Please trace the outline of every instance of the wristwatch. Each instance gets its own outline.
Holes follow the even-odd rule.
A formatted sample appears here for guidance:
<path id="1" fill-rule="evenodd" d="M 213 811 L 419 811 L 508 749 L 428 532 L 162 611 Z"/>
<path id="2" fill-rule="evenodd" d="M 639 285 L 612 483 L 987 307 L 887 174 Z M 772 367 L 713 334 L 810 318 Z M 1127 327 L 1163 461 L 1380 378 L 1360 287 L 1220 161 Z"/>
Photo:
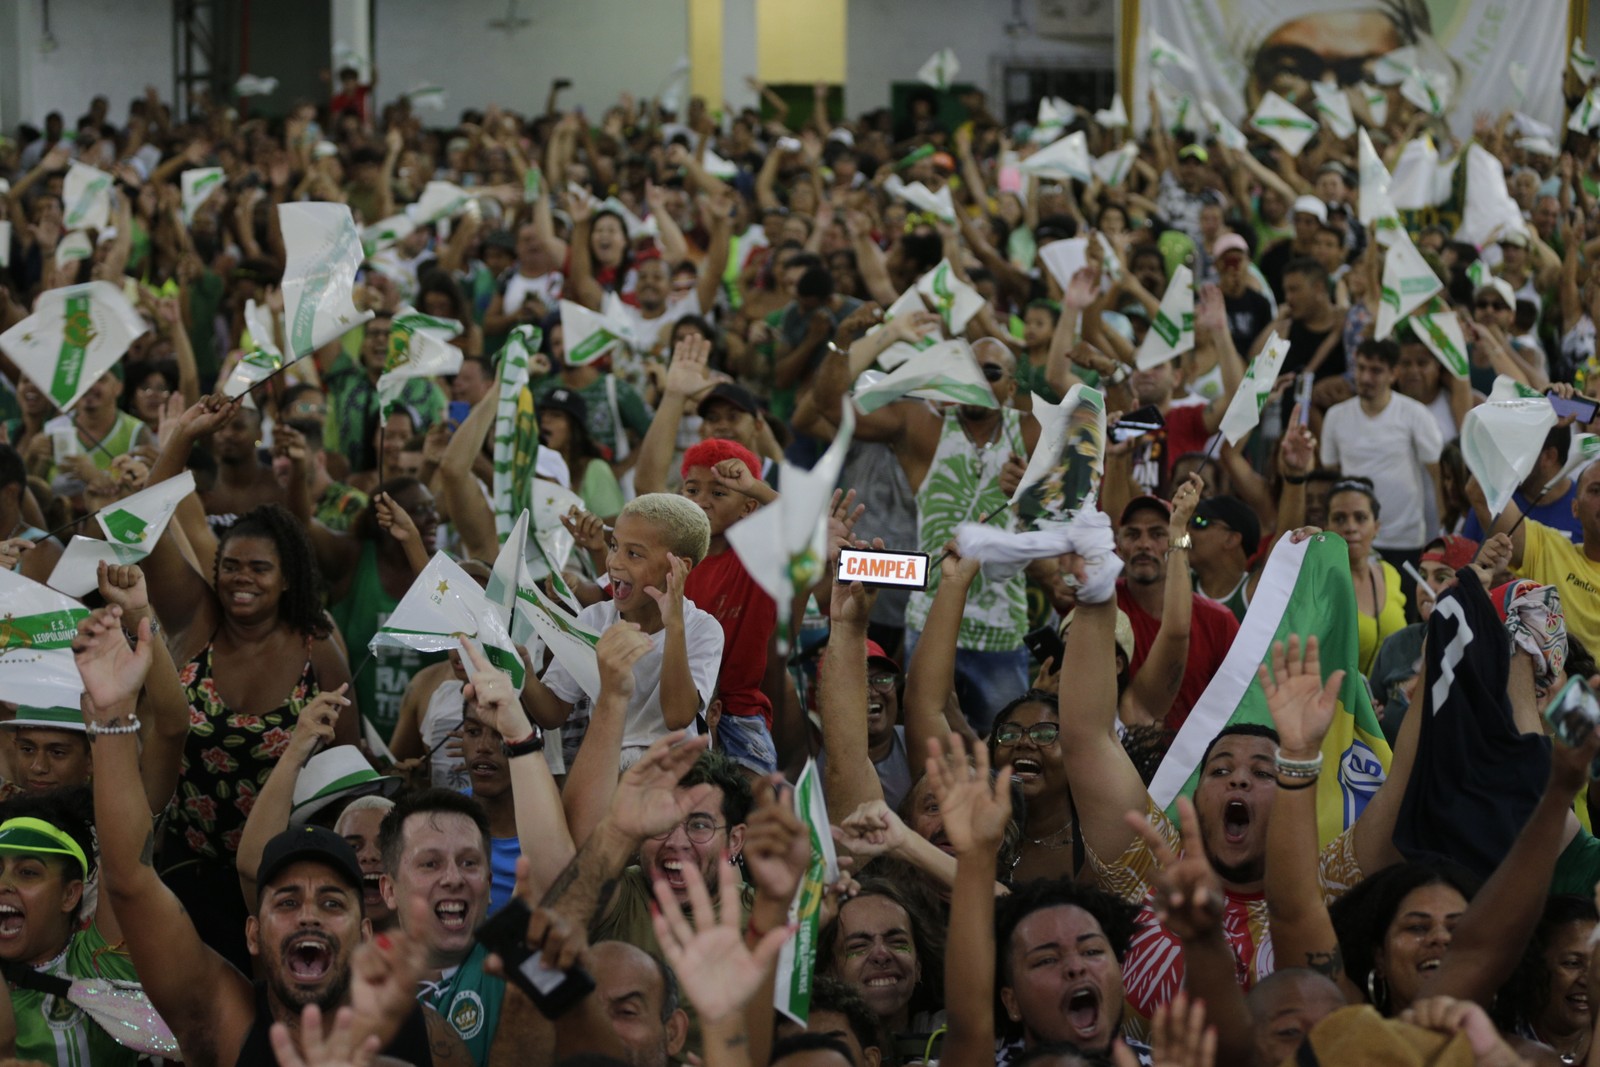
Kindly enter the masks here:
<path id="1" fill-rule="evenodd" d="M 545 739 L 542 731 L 537 728 L 526 738 L 516 742 L 505 742 L 504 745 L 508 758 L 514 758 L 542 751 L 545 746 Z"/>
<path id="2" fill-rule="evenodd" d="M 1167 555 L 1179 550 L 1187 551 L 1192 548 L 1192 536 L 1186 531 L 1182 536 L 1170 542 Z"/>

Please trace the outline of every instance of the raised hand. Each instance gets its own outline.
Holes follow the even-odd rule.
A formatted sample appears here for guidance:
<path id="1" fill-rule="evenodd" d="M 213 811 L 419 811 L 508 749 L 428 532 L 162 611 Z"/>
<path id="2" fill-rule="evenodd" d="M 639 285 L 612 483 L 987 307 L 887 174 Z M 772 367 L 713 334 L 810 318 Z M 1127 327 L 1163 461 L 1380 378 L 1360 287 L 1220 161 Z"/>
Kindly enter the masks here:
<path id="1" fill-rule="evenodd" d="M 279 1022 L 272 1023 L 269 1036 L 279 1067 L 370 1067 L 376 1062 L 381 1039 L 366 1027 L 357 1025 L 356 1012 L 349 1006 L 338 1008 L 332 1027 L 324 1033 L 321 1010 L 314 1004 L 307 1004 L 302 1012 L 298 1046 L 295 1036 L 286 1024 Z"/>
<path id="2" fill-rule="evenodd" d="M 708 361 L 711 349 L 710 342 L 696 332 L 686 332 L 676 345 L 668 368 L 664 390 L 667 394 L 680 398 L 697 396 L 708 387 Z"/>
<path id="3" fill-rule="evenodd" d="M 945 544 L 944 553 L 940 562 L 941 583 L 947 581 L 954 581 L 968 586 L 975 579 L 981 570 L 981 564 L 978 560 L 961 556 L 956 541 L 950 541 Z"/>
<path id="4" fill-rule="evenodd" d="M 636 623 L 619 621 L 606 629 L 601 635 L 596 647 L 602 691 L 619 695 L 626 699 L 632 696 L 634 689 L 634 665 L 653 648 L 650 637 L 644 634 Z"/>
<path id="5" fill-rule="evenodd" d="M 743 856 L 752 881 L 763 896 L 787 906 L 791 902 L 803 879 L 812 857 L 809 831 L 793 809 L 793 790 L 784 783 L 781 775 L 775 775 L 754 784 L 752 807 L 743 841 Z"/>
<path id="6" fill-rule="evenodd" d="M 1169 533 L 1173 540 L 1183 536 L 1200 501 L 1204 483 L 1198 474 L 1190 473 L 1173 494 L 1172 504 L 1173 508 L 1169 524 Z"/>
<path id="7" fill-rule="evenodd" d="M 464 699 L 476 702 L 476 715 L 498 731 L 506 742 L 515 742 L 528 737 L 532 732 L 532 728 L 521 706 L 509 675 L 495 667 L 480 648 L 464 636 L 460 640 L 463 663 L 470 679 L 462 691 Z"/>
<path id="8" fill-rule="evenodd" d="M 136 565 L 113 565 L 100 560 L 97 573 L 99 591 L 108 604 L 119 607 L 125 617 L 131 621 L 149 610 L 148 594 L 143 570 Z"/>
<path id="9" fill-rule="evenodd" d="M 5 541 L 0 541 L 0 570 L 13 571 L 17 569 L 24 554 L 33 549 L 34 543 L 23 538 L 13 538 Z"/>
<path id="10" fill-rule="evenodd" d="M 881 855 L 892 853 L 904 846 L 910 832 L 898 815 L 882 799 L 863 803 L 839 824 L 831 827 L 832 835 L 836 843 L 850 852 L 861 863 Z"/>
<path id="11" fill-rule="evenodd" d="M 828 527 L 829 559 L 836 559 L 841 549 L 853 546 L 852 536 L 854 528 L 866 511 L 866 505 L 856 503 L 856 489 L 843 490 L 835 488 L 830 501 Z"/>
<path id="12" fill-rule="evenodd" d="M 558 516 L 564 528 L 572 535 L 577 546 L 591 553 L 603 553 L 608 549 L 604 521 L 597 516 L 573 505 L 566 514 Z"/>
<path id="13" fill-rule="evenodd" d="M 1508 533 L 1499 533 L 1491 537 L 1481 545 L 1478 553 L 1469 567 L 1477 577 L 1486 592 L 1493 587 L 1496 576 L 1509 569 L 1514 550 L 1513 542 Z"/>
<path id="14" fill-rule="evenodd" d="M 78 633 L 72 644 L 76 664 L 83 681 L 86 694 L 99 711 L 109 715 L 137 697 L 150 667 L 153 651 L 149 619 L 139 621 L 136 646 L 131 648 L 122 628 L 122 608 L 113 606 L 94 612 L 79 624 Z"/>
<path id="15" fill-rule="evenodd" d="M 1206 1011 L 1204 1001 L 1179 991 L 1171 1002 L 1156 1009 L 1152 1018 L 1151 1037 L 1152 1062 L 1157 1067 L 1214 1067 L 1218 1037 L 1215 1028 L 1206 1026 Z"/>
<path id="16" fill-rule="evenodd" d="M 346 683 L 333 690 L 324 690 L 302 709 L 297 717 L 285 756 L 291 766 L 303 767 L 316 752 L 334 744 L 335 726 L 342 709 L 352 702 L 344 695 L 350 686 Z"/>
<path id="17" fill-rule="evenodd" d="M 1194 807 L 1188 797 L 1180 797 L 1178 802 L 1182 855 L 1175 855 L 1161 834 L 1150 825 L 1143 812 L 1129 812 L 1125 817 L 1128 824 L 1146 843 L 1159 868 L 1152 881 L 1152 900 L 1158 919 L 1182 939 L 1191 940 L 1220 933 L 1224 900 L 1222 884 L 1207 858 Z"/>
<path id="18" fill-rule="evenodd" d="M 958 733 L 948 735 L 949 750 L 945 752 L 937 738 L 929 740 L 926 772 L 943 820 L 945 834 L 958 856 L 979 852 L 996 853 L 1002 843 L 1012 813 L 1010 793 L 1011 769 L 1007 766 L 991 777 L 988 749 L 980 743 L 972 747 L 972 762 L 968 760 L 967 743 Z"/>
<path id="19" fill-rule="evenodd" d="M 1041 664 L 1031 688 L 1050 693 L 1059 693 L 1060 671 L 1056 666 L 1054 657 L 1046 657 Z"/>
<path id="20" fill-rule="evenodd" d="M 1485 1010 L 1474 1002 L 1442 996 L 1421 999 L 1400 1014 L 1399 1019 L 1420 1027 L 1449 1035 L 1465 1033 L 1476 1063 L 1482 1067 L 1518 1067 L 1525 1062 L 1505 1041 Z"/>
<path id="21" fill-rule="evenodd" d="M 755 496 L 758 480 L 741 459 L 731 458 L 717 463 L 713 468 L 713 473 L 721 485 L 747 496 Z"/>
<path id="22" fill-rule="evenodd" d="M 647 586 L 644 590 L 657 604 L 663 623 L 681 625 L 683 621 L 684 587 L 691 565 L 686 558 L 669 553 L 668 558 L 670 570 L 667 576 L 667 589 L 663 591 L 653 586 Z"/>
<path id="23" fill-rule="evenodd" d="M 1282 642 L 1273 642 L 1270 670 L 1264 663 L 1257 670 L 1269 711 L 1279 735 L 1279 747 L 1285 757 L 1297 760 L 1317 759 L 1336 710 L 1345 670 L 1335 670 L 1324 683 L 1321 676 L 1317 636 L 1306 638 L 1302 657 L 1300 636 L 1290 634 L 1286 650 Z"/>
<path id="24" fill-rule="evenodd" d="M 702 736 L 686 739 L 683 731 L 676 731 L 656 741 L 639 761 L 622 774 L 605 818 L 616 831 L 637 840 L 670 831 L 690 814 L 708 802 L 715 787 L 708 784 L 680 790 L 678 784 L 709 744 L 709 738 Z"/>
<path id="25" fill-rule="evenodd" d="M 1214 336 L 1226 332 L 1228 328 L 1225 304 L 1220 289 L 1215 285 L 1203 285 L 1198 287 L 1196 295 L 1195 324 L 1197 332 Z"/>
<path id="26" fill-rule="evenodd" d="M 1015 494 L 1026 473 L 1027 463 L 1027 458 L 1017 453 L 1013 453 L 1006 459 L 998 478 L 999 486 L 1008 499 Z"/>
<path id="27" fill-rule="evenodd" d="M 914 345 L 925 339 L 937 335 L 942 327 L 942 321 L 936 312 L 922 310 L 894 316 L 886 325 L 894 339 Z"/>
<path id="28" fill-rule="evenodd" d="M 349 1008 L 367 1032 L 392 1032 L 415 1007 L 416 990 L 425 968 L 426 954 L 421 944 L 395 928 L 358 946 L 351 959 Z"/>
<path id="29" fill-rule="evenodd" d="M 421 537 L 414 521 L 406 510 L 398 505 L 388 493 L 377 493 L 373 499 L 374 515 L 380 528 L 388 533 L 397 542 L 403 544 Z"/>
<path id="30" fill-rule="evenodd" d="M 1301 405 L 1295 404 L 1292 411 L 1289 425 L 1281 441 L 1278 458 L 1280 474 L 1299 477 L 1307 475 L 1315 468 L 1317 459 L 1317 441 L 1308 426 L 1302 424 L 1300 420 Z"/>
<path id="31" fill-rule="evenodd" d="M 685 993 L 702 1022 L 716 1023 L 740 1012 L 761 987 L 795 927 L 785 926 L 770 930 L 753 949 L 745 943 L 739 907 L 724 906 L 719 917 L 698 869 L 686 867 L 684 873 L 692 918 L 686 917 L 665 879 L 655 883 L 657 906 L 653 911 L 653 925 L 664 956 L 678 976 Z M 739 888 L 733 864 L 718 863 L 719 900 L 737 901 Z"/>
<path id="32" fill-rule="evenodd" d="M 1092 304 L 1098 294 L 1099 272 L 1091 267 L 1083 267 L 1074 272 L 1063 294 L 1063 306 L 1081 312 Z M 1091 244 L 1090 248 L 1096 248 L 1098 244 Z"/>

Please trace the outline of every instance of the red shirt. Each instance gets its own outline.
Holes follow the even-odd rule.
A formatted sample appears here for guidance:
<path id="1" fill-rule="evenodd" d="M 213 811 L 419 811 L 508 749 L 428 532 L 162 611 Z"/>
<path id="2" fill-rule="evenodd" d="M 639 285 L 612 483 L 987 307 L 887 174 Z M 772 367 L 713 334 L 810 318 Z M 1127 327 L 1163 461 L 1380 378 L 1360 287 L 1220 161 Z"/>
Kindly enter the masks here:
<path id="1" fill-rule="evenodd" d="M 1184 675 L 1178 694 L 1165 718 L 1166 729 L 1173 731 L 1179 729 L 1223 662 L 1239 627 L 1238 621 L 1227 607 L 1194 595 L 1191 633 Z M 1145 612 L 1136 602 L 1128 589 L 1128 580 L 1124 577 L 1117 579 L 1117 604 L 1129 617 L 1135 637 L 1135 649 L 1129 672 L 1131 678 L 1142 666 L 1160 628 L 1160 619 Z"/>
<path id="2" fill-rule="evenodd" d="M 770 699 L 761 690 L 766 668 L 768 645 L 776 626 L 776 607 L 771 597 L 755 583 L 731 548 L 710 555 L 691 569 L 685 583 L 685 598 L 717 619 L 723 628 L 725 640 L 718 689 L 724 714 L 736 716 L 762 716 L 770 730 L 772 714 Z"/>
<path id="3" fill-rule="evenodd" d="M 1185 454 L 1204 451 L 1211 436 L 1205 425 L 1206 404 L 1186 404 L 1170 406 L 1164 417 L 1164 428 L 1137 439 L 1133 446 L 1133 479 L 1143 492 L 1165 495 L 1162 491 L 1170 480 L 1173 463 Z"/>

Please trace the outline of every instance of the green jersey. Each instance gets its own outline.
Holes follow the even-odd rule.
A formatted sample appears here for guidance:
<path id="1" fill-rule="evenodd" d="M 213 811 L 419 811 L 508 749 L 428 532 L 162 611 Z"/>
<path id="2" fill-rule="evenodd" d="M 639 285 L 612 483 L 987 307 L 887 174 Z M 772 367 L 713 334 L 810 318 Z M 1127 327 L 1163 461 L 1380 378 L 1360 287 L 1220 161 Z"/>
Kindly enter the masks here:
<path id="1" fill-rule="evenodd" d="M 456 1031 L 479 1067 L 486 1067 L 499 1021 L 505 989 L 505 981 L 487 975 L 482 968 L 488 952 L 482 944 L 476 944 L 464 962 L 435 982 L 424 982 L 418 1000 L 437 1011 Z"/>
<path id="2" fill-rule="evenodd" d="M 32 990 L 14 989 L 10 995 L 17 1028 L 16 1055 L 22 1061 L 35 1061 L 56 1067 L 133 1067 L 140 1054 L 119 1044 L 81 1009 L 60 997 Z M 113 949 L 100 934 L 97 924 L 74 935 L 62 955 L 39 970 L 65 978 L 106 978 L 127 981 L 138 980 L 130 958 L 121 948 Z"/>

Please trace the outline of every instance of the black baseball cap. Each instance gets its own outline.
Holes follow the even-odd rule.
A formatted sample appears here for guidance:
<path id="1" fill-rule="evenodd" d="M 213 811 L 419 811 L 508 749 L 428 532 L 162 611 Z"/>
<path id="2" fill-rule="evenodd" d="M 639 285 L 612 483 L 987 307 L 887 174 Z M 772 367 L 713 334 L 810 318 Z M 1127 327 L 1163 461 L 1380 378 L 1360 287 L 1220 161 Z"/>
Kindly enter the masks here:
<path id="1" fill-rule="evenodd" d="M 760 412 L 760 406 L 755 396 L 748 390 L 736 384 L 725 382 L 716 385 L 701 402 L 702 407 L 715 400 L 723 400 L 748 414 L 758 416 Z"/>
<path id="2" fill-rule="evenodd" d="M 1259 518 L 1250 507 L 1236 497 L 1223 495 L 1200 500 L 1193 517 L 1204 523 L 1214 521 L 1238 533 L 1241 538 L 1241 546 L 1247 558 L 1254 556 L 1260 544 L 1261 533 Z"/>
<path id="3" fill-rule="evenodd" d="M 1118 525 L 1123 525 L 1127 523 L 1132 515 L 1141 510 L 1155 510 L 1170 518 L 1172 511 L 1172 505 L 1167 501 L 1157 496 L 1151 495 L 1143 495 L 1134 498 L 1124 507 L 1118 521 Z"/>
<path id="4" fill-rule="evenodd" d="M 553 390 L 537 402 L 537 407 L 543 410 L 561 412 L 569 416 L 576 425 L 582 426 L 586 424 L 587 410 L 586 401 L 579 393 L 563 388 L 558 388 Z"/>
<path id="5" fill-rule="evenodd" d="M 256 884 L 262 891 L 287 867 L 299 861 L 311 861 L 321 863 L 332 869 L 341 879 L 358 892 L 363 889 L 363 875 L 355 852 L 342 837 L 325 827 L 308 825 L 285 831 L 272 838 L 265 846 L 257 871 Z"/>
<path id="6" fill-rule="evenodd" d="M 516 237 L 510 230 L 499 229 L 491 232 L 484 238 L 483 245 L 484 249 L 497 248 L 513 253 L 517 252 L 517 242 Z"/>

